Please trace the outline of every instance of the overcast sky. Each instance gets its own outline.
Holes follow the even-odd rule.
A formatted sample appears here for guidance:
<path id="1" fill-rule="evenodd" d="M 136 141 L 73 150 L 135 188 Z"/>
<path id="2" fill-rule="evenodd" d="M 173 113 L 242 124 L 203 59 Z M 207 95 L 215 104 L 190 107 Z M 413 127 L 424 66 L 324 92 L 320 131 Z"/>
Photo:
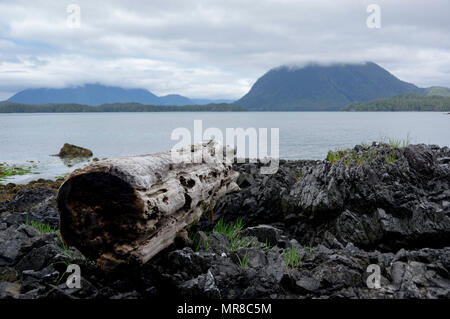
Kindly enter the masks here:
<path id="1" fill-rule="evenodd" d="M 284 64 L 303 64 L 307 62 L 351 62 L 372 61 L 379 64 L 401 79 L 423 87 L 435 85 L 450 86 L 450 0 L 390 0 L 384 1 L 368 0 L 221 0 L 146 0 L 101 1 L 0 0 L 0 101 L 23 89 L 34 87 L 65 87 L 97 82 L 107 85 L 145 88 L 158 95 L 176 93 L 195 98 L 238 98 L 245 94 L 257 79 L 271 68 Z M 381 7 L 381 29 L 371 29 L 366 26 L 367 8 L 373 2 Z M 68 28 L 66 7 L 72 3 L 78 4 L 81 10 L 80 28 Z"/>

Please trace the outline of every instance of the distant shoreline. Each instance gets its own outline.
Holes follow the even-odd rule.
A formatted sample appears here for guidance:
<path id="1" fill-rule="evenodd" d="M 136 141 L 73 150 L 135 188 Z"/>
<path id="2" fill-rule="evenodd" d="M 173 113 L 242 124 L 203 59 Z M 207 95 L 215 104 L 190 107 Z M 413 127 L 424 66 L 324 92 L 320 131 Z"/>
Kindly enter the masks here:
<path id="1" fill-rule="evenodd" d="M 450 97 L 438 96 L 423 96 L 412 94 L 400 95 L 389 98 L 379 99 L 363 102 L 354 102 L 341 108 L 320 106 L 316 107 L 279 106 L 267 107 L 244 107 L 236 104 L 224 103 L 214 103 L 203 105 L 189 105 L 181 106 L 159 105 L 149 105 L 137 103 L 122 103 L 106 104 L 94 106 L 70 103 L 60 104 L 25 104 L 6 101 L 0 102 L 0 113 L 110 113 L 173 112 L 450 112 Z"/>
<path id="2" fill-rule="evenodd" d="M 105 104 L 98 106 L 94 106 L 75 104 L 25 104 L 6 101 L 0 103 L 0 113 L 97 113 L 120 112 L 204 112 L 231 112 L 229 111 L 237 112 L 246 111 L 246 109 L 240 106 L 224 103 L 218 104 L 196 105 L 180 106 L 146 105 L 138 103 L 125 103 Z"/>

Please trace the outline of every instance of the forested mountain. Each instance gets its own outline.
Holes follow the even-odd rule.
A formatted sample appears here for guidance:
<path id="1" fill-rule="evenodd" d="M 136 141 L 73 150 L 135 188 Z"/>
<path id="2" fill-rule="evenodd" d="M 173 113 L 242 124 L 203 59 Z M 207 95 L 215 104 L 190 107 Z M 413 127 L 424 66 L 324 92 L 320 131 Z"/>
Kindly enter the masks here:
<path id="1" fill-rule="evenodd" d="M 249 92 L 234 104 L 243 106 L 251 110 L 337 110 L 350 103 L 357 101 L 366 101 L 408 93 L 422 94 L 423 90 L 412 84 L 400 80 L 375 63 L 369 62 L 363 64 L 336 64 L 325 66 L 313 64 L 300 68 L 296 67 L 282 66 L 271 70 L 258 79 Z"/>

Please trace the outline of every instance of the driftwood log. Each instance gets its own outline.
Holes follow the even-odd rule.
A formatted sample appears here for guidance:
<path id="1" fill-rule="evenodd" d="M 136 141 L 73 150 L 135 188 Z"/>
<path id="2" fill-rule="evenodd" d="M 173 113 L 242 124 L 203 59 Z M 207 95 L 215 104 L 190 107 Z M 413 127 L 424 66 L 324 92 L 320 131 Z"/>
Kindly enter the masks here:
<path id="1" fill-rule="evenodd" d="M 203 213 L 210 212 L 220 197 L 228 193 L 240 190 L 235 182 L 239 174 L 232 169 L 230 158 L 234 158 L 235 150 L 212 141 L 204 144 L 197 144 L 183 150 L 183 154 L 197 160 L 184 161 L 174 160 L 171 152 L 167 152 L 148 155 L 103 160 L 74 171 L 60 187 L 57 199 L 58 210 L 60 215 L 60 232 L 63 239 L 67 244 L 75 247 L 105 270 L 111 270 L 122 264 L 143 264 L 159 252 L 173 243 L 176 237 L 186 233 L 186 229 L 197 221 Z"/>

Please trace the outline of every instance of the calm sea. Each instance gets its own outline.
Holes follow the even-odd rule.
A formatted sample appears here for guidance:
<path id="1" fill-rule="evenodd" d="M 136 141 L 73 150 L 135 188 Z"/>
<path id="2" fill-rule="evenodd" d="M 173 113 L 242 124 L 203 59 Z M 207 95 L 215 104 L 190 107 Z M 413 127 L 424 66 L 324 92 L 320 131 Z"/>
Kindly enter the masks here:
<path id="1" fill-rule="evenodd" d="M 69 168 L 58 158 L 49 155 L 57 153 L 64 143 L 71 143 L 91 149 L 98 158 L 146 154 L 168 150 L 178 142 L 171 139 L 171 133 L 176 128 L 183 127 L 193 132 L 194 128 L 194 120 L 202 120 L 203 130 L 212 127 L 220 128 L 225 133 L 226 128 L 279 128 L 279 150 L 281 158 L 292 159 L 324 159 L 329 149 L 351 147 L 362 142 L 370 142 L 384 138 L 406 139 L 409 135 L 411 143 L 426 143 L 450 146 L 450 115 L 437 112 L 378 112 L 374 113 L 360 112 L 238 112 L 234 113 L 196 112 L 166 113 L 116 113 L 0 114 L 0 161 L 20 165 L 28 165 L 30 160 L 35 162 L 35 174 L 21 176 L 10 180 L 18 183 L 40 178 L 52 178 L 71 171 L 74 167 Z"/>

